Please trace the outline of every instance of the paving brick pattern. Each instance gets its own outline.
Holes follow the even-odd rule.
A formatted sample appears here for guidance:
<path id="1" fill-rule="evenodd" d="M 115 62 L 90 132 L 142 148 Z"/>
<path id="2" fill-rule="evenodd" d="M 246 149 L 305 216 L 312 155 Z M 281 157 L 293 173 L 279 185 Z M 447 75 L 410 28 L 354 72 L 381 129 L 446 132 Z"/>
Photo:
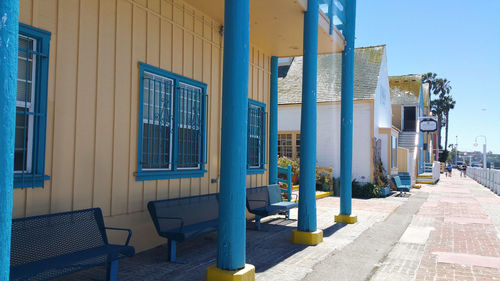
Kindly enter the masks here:
<path id="1" fill-rule="evenodd" d="M 256 231 L 253 222 L 247 223 L 247 262 L 256 266 L 256 279 L 264 281 L 301 280 L 312 271 L 315 265 L 327 257 L 351 243 L 362 233 L 378 222 L 384 221 L 396 208 L 405 202 L 406 198 L 394 198 L 362 200 L 354 199 L 353 205 L 358 217 L 358 223 L 351 225 L 340 224 L 334 223 L 334 216 L 339 213 L 339 197 L 326 197 L 317 201 L 318 228 L 324 230 L 324 241 L 316 246 L 309 247 L 290 243 L 291 231 L 297 228 L 297 209 L 291 211 L 291 220 L 286 220 L 281 216 L 274 216 L 262 220 L 262 231 Z M 132 280 L 205 280 L 205 269 L 216 262 L 217 237 L 215 233 L 204 237 L 183 242 L 178 245 L 178 259 L 188 261 L 188 264 L 173 264 L 165 261 L 165 247 L 161 246 L 138 254 L 134 257 L 120 261 L 119 270 L 119 280 L 125 281 Z M 93 269 L 62 278 L 61 280 L 95 280 L 105 275 L 104 268 L 93 268 Z"/>
<path id="2" fill-rule="evenodd" d="M 393 249 L 373 276 L 371 280 L 500 280 L 500 264 L 500 198 L 481 185 L 468 178 L 460 178 L 456 173 L 452 178 L 441 177 L 441 181 L 436 185 L 424 185 L 420 192 L 429 192 L 428 201 L 423 204 L 407 230 L 418 229 L 413 241 L 407 242 L 404 234 L 400 241 Z"/>

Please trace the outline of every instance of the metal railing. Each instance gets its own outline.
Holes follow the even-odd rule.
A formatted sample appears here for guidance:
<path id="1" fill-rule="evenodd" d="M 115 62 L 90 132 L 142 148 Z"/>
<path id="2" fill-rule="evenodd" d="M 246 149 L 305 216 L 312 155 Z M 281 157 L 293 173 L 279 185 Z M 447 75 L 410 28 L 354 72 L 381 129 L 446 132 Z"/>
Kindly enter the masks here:
<path id="1" fill-rule="evenodd" d="M 474 167 L 467 167 L 467 176 L 473 179 L 477 182 L 484 186 L 489 188 L 493 192 L 498 195 L 500 195 L 500 170 L 490 169 L 486 169 Z"/>
<path id="2" fill-rule="evenodd" d="M 330 29 L 329 31 L 330 35 L 333 34 L 333 30 L 334 26 L 340 31 L 342 32 L 346 23 L 345 10 L 345 4 L 347 0 L 319 0 L 320 10 L 328 17 L 330 24 Z"/>

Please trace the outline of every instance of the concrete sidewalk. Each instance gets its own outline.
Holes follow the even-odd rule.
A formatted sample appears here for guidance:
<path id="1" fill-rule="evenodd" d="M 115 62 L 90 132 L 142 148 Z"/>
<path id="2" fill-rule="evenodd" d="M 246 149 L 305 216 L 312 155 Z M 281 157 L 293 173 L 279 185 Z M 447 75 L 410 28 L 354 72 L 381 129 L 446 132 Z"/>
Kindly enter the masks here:
<path id="1" fill-rule="evenodd" d="M 418 213 L 414 216 L 410 225 L 370 280 L 500 280 L 500 198 L 489 190 L 469 178 L 460 178 L 457 172 L 450 178 L 442 176 L 440 182 L 435 186 L 424 185 L 421 191 L 429 194 L 428 200 L 423 204 Z"/>

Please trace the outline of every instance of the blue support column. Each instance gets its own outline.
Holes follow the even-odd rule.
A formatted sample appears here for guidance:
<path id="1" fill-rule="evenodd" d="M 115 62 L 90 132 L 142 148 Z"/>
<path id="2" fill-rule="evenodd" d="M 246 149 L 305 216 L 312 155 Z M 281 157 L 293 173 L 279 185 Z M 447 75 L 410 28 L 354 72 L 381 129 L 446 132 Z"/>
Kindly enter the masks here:
<path id="1" fill-rule="evenodd" d="M 322 231 L 317 231 L 316 204 L 315 190 L 316 180 L 316 152 L 317 112 L 317 67 L 318 45 L 318 23 L 319 7 L 318 0 L 308 0 L 307 11 L 304 16 L 303 67 L 302 89 L 301 122 L 300 170 L 299 179 L 300 184 L 299 193 L 298 226 L 298 231 L 292 232 L 292 242 L 299 244 L 315 245 L 322 241 Z"/>
<path id="2" fill-rule="evenodd" d="M 12 219 L 13 195 L 14 146 L 15 126 L 16 93 L 17 81 L 17 67 L 19 16 L 19 0 L 1 0 L 0 3 L 0 281 L 9 281 L 11 229 Z"/>
<path id="3" fill-rule="evenodd" d="M 269 142 L 269 184 L 274 184 L 278 183 L 277 161 L 278 159 L 278 58 L 274 56 L 271 59 L 271 66 L 270 89 L 270 109 Z"/>
<path id="4" fill-rule="evenodd" d="M 354 64 L 354 53 L 356 4 L 356 0 L 348 0 L 344 8 L 346 20 L 344 32 L 344 36 L 346 41 L 346 45 L 342 55 L 342 81 L 341 104 L 341 162 L 340 166 L 341 170 L 340 189 L 340 215 L 335 217 L 335 222 L 352 223 L 356 222 L 356 217 L 351 216 L 352 208 L 351 209 L 352 193 L 352 165 L 353 143 L 353 98 Z"/>
<path id="5" fill-rule="evenodd" d="M 207 269 L 207 280 L 225 280 L 235 278 L 235 273 L 253 275 L 255 271 L 254 267 L 245 264 L 246 255 L 245 251 L 246 243 L 246 186 L 247 164 L 247 141 L 249 61 L 250 0 L 225 0 L 224 30 L 223 82 L 222 93 L 222 111 L 220 185 L 218 246 L 216 266 L 212 266 Z"/>

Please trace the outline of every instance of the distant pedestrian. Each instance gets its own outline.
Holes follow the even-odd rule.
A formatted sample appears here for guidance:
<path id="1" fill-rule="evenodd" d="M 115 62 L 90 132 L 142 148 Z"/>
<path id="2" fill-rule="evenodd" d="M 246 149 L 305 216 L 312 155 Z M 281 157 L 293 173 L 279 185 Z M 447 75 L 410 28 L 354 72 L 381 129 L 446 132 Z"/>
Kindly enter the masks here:
<path id="1" fill-rule="evenodd" d="M 466 176 L 467 164 L 464 162 L 461 169 L 461 178 L 463 175 L 464 179 Z"/>
<path id="2" fill-rule="evenodd" d="M 448 162 L 446 169 L 447 171 L 447 177 L 451 177 L 452 175 L 452 167 L 451 163 Z"/>

